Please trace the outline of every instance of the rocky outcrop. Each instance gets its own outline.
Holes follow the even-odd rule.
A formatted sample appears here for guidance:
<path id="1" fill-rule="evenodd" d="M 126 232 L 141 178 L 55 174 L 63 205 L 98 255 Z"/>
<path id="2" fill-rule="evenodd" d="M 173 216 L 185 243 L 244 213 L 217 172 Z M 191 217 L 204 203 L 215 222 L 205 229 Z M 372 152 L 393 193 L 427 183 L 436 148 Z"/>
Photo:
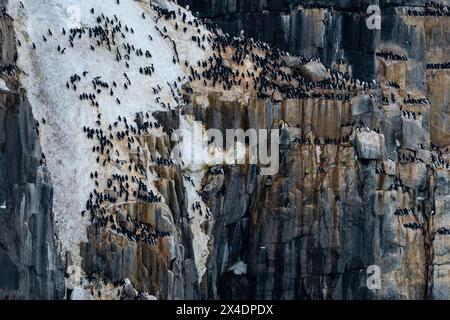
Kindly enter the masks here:
<path id="1" fill-rule="evenodd" d="M 318 82 L 323 81 L 329 78 L 329 75 L 328 75 L 325 67 L 320 63 L 315 61 L 312 61 L 305 64 L 299 68 L 299 72 L 302 76 L 310 81 L 314 82 Z"/>
<path id="2" fill-rule="evenodd" d="M 358 132 L 355 138 L 355 142 L 358 155 L 360 159 L 373 160 L 383 160 L 386 154 L 384 136 L 376 133 L 377 132 Z"/>

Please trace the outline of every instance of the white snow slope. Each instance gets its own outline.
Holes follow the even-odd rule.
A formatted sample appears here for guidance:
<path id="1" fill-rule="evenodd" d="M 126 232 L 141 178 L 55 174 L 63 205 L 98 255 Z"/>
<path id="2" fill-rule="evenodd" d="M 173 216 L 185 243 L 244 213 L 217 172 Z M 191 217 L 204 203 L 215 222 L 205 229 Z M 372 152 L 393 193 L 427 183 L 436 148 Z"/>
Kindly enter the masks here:
<path id="1" fill-rule="evenodd" d="M 200 60 L 204 60 L 212 52 L 205 42 L 206 50 L 202 50 L 190 39 L 198 30 L 179 21 L 180 27 L 189 27 L 186 33 L 175 31 L 173 21 L 155 20 L 156 14 L 147 1 L 121 0 L 119 5 L 115 0 L 11 0 L 7 9 L 9 13 L 15 20 L 14 25 L 17 39 L 22 43 L 18 47 L 18 67 L 22 70 L 21 83 L 26 90 L 36 119 L 40 121 L 40 140 L 52 178 L 54 189 L 54 199 L 53 208 L 63 252 L 67 250 L 76 256 L 80 242 L 87 241 L 86 228 L 89 223 L 87 217 L 83 218 L 80 213 L 84 208 L 92 188 L 89 172 L 96 170 L 102 172 L 101 165 L 96 163 L 96 154 L 92 153 L 92 145 L 82 130 L 84 125 L 93 127 L 99 113 L 102 113 L 102 125 L 115 122 L 119 115 L 133 118 L 137 112 L 153 112 L 159 110 L 168 110 L 155 101 L 156 97 L 151 88 L 160 85 L 162 92 L 158 94 L 163 102 L 172 106 L 176 103 L 167 83 L 172 83 L 180 77 L 185 80 L 189 71 L 183 64 L 187 59 L 193 66 Z M 70 47 L 67 35 L 63 35 L 63 27 L 68 33 L 70 28 L 85 28 L 97 26 L 97 17 L 102 14 L 112 20 L 114 16 L 133 31 L 126 33 L 126 38 L 116 37 L 116 44 L 110 52 L 105 45 L 97 46 L 96 41 L 86 36 L 73 40 L 74 48 Z M 80 101 L 79 94 L 92 92 L 92 80 L 95 76 L 110 84 L 114 81 L 119 85 L 114 90 L 114 96 L 104 93 L 98 95 L 99 108 L 91 107 L 88 101 Z M 128 43 L 151 53 L 152 59 L 135 55 L 128 61 L 129 69 L 125 65 L 125 60 L 116 61 L 116 48 Z M 205 272 L 208 236 L 202 234 L 196 244 L 197 269 Z M 173 63 L 174 51 L 171 41 L 162 37 L 155 26 L 162 30 L 166 25 L 168 35 L 176 42 L 180 63 Z M 154 63 L 155 72 L 151 77 L 139 74 L 139 68 Z M 77 90 L 67 89 L 66 84 L 75 73 L 83 79 L 76 83 Z M 173 10 L 180 10 L 175 3 L 164 0 L 159 0 L 152 3 Z M 127 82 L 125 71 L 132 84 L 125 91 L 123 84 Z M 194 236 L 200 232 L 197 221 Z M 200 26 L 202 33 L 209 33 L 204 27 Z M 191 13 L 181 9 L 192 20 Z M 63 54 L 58 51 L 58 47 L 66 49 Z M 120 105 L 115 101 L 118 96 L 121 101 Z"/>

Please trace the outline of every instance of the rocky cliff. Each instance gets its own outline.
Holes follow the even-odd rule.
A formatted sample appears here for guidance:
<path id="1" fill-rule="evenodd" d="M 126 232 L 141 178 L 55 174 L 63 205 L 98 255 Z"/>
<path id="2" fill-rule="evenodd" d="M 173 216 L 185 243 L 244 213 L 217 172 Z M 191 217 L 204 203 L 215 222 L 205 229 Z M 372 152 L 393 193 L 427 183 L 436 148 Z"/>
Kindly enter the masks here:
<path id="1" fill-rule="evenodd" d="M 448 299 L 450 227 L 447 211 L 449 196 L 448 152 L 449 24 L 448 8 L 440 4 L 381 2 L 382 30 L 369 30 L 365 24 L 367 3 L 359 1 L 283 1 L 180 1 L 237 38 L 215 30 L 172 1 L 145 1 L 5 1 L 1 29 L 2 68 L 1 155 L 1 187 L 0 232 L 0 293 L 7 298 L 136 299 Z M 222 160 L 231 155 L 248 160 L 251 141 L 228 150 L 216 140 L 191 134 L 212 129 L 225 134 L 228 129 L 263 129 L 279 133 L 269 144 L 277 144 L 278 170 L 266 175 L 263 162 L 231 164 Z M 380 281 L 374 288 L 368 281 L 374 269 Z M 188 161 L 200 153 L 206 155 L 207 162 Z"/>
<path id="2" fill-rule="evenodd" d="M 0 209 L 0 297 L 8 299 L 62 299 L 65 293 L 64 274 L 64 266 L 57 253 L 58 240 L 55 236 L 54 219 L 52 208 L 53 188 L 49 172 L 42 158 L 38 132 L 26 92 L 21 88 L 18 78 L 16 40 L 11 17 L 4 14 L 0 17 L 1 32 L 0 45 L 1 49 L 0 112 L 1 127 L 0 132 L 0 201 L 2 205 Z"/>
<path id="3" fill-rule="evenodd" d="M 449 22 L 448 13 L 444 8 L 449 5 L 448 1 L 428 1 L 424 0 L 406 1 L 399 0 L 387 1 L 320 1 L 315 0 L 263 1 L 242 1 L 228 0 L 224 1 L 204 0 L 199 1 L 183 0 L 178 2 L 184 6 L 189 5 L 191 9 L 211 24 L 220 26 L 231 35 L 239 35 L 242 30 L 246 36 L 270 43 L 286 51 L 307 57 L 317 57 L 327 66 L 335 68 L 343 72 L 348 72 L 357 78 L 368 81 L 375 79 L 381 80 L 386 77 L 387 66 L 378 60 L 376 53 L 386 49 L 408 57 L 407 70 L 390 70 L 394 73 L 402 72 L 405 79 L 404 88 L 407 92 L 417 91 L 435 102 L 430 115 L 430 133 L 436 143 L 446 144 L 448 140 L 448 131 L 447 124 L 448 112 L 445 107 L 448 103 L 448 94 L 439 93 L 434 97 L 435 88 L 443 88 L 435 83 L 449 83 L 445 72 L 435 72 L 436 68 L 428 69 L 426 64 L 448 63 L 449 36 L 447 31 Z M 381 13 L 381 30 L 371 30 L 367 28 L 366 21 L 369 16 L 368 9 L 372 5 L 378 5 Z"/>
<path id="4" fill-rule="evenodd" d="M 446 238 L 442 229 L 446 222 L 445 211 L 447 179 L 426 164 L 430 151 L 430 146 L 448 146 L 447 125 L 449 95 L 441 89 L 449 87 L 449 70 L 442 67 L 449 59 L 447 49 L 450 39 L 446 31 L 450 22 L 447 2 L 409 1 L 380 1 L 381 17 L 381 30 L 370 30 L 366 27 L 367 9 L 373 2 L 353 1 L 179 1 L 183 5 L 187 5 L 212 24 L 217 24 L 232 35 L 239 35 L 243 29 L 246 36 L 265 41 L 290 52 L 308 57 L 319 57 L 325 65 L 369 81 L 376 78 L 380 86 L 377 102 L 373 103 L 368 99 L 354 99 L 349 109 L 321 102 L 314 107 L 287 101 L 276 107 L 280 116 L 273 119 L 299 124 L 315 136 L 340 137 L 347 123 L 361 121 L 371 127 L 380 127 L 385 140 L 367 144 L 373 138 L 368 134 L 357 133 L 352 152 L 345 148 L 325 147 L 315 159 L 314 149 L 293 151 L 291 146 L 283 154 L 286 160 L 283 174 L 271 184 L 269 190 L 252 190 L 250 201 L 240 209 L 248 220 L 242 220 L 224 209 L 225 215 L 221 233 L 236 254 L 246 254 L 238 259 L 250 262 L 248 277 L 228 275 L 224 279 L 237 278 L 237 291 L 224 286 L 229 298 L 243 293 L 240 287 L 257 289 L 244 292 L 254 298 L 446 298 Z M 364 289 L 366 267 L 371 264 L 380 265 L 383 275 L 383 289 L 377 292 Z M 399 207 L 414 210 L 414 220 L 426 224 L 422 232 L 404 232 L 403 226 L 408 218 L 394 214 Z M 389 190 L 397 178 L 412 188 L 407 195 Z M 329 173 L 310 176 L 311 163 L 332 168 Z M 218 257 L 212 263 L 230 259 L 220 253 L 221 240 L 214 251 Z M 253 221 L 242 235 L 236 229 L 243 221 Z M 244 249 L 234 243 L 246 239 L 248 247 Z M 231 239 L 227 238 L 230 226 L 236 232 Z M 394 53 L 403 58 L 385 56 L 385 52 Z M 254 201 L 265 206 L 248 207 Z M 262 107 L 250 111 L 250 116 Z"/>

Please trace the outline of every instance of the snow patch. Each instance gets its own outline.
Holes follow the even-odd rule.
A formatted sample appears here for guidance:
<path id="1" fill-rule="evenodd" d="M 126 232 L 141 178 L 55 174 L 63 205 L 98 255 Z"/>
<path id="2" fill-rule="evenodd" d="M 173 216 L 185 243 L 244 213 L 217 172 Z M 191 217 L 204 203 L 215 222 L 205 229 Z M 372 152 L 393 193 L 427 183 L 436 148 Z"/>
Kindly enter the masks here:
<path id="1" fill-rule="evenodd" d="M 247 272 L 247 266 L 244 262 L 240 261 L 236 263 L 233 266 L 228 269 L 228 271 L 232 271 L 235 275 L 239 275 L 246 274 Z"/>

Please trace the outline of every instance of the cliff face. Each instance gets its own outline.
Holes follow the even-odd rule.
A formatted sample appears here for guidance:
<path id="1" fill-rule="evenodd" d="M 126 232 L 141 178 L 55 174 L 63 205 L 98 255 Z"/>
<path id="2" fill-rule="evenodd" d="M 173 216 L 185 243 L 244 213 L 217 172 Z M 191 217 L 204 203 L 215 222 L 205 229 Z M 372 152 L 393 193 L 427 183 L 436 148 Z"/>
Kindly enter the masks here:
<path id="1" fill-rule="evenodd" d="M 130 1 L 112 2 L 26 1 L 5 3 L 9 15 L 2 15 L 2 76 L 8 88 L 1 90 L 1 140 L 0 203 L 6 199 L 6 209 L 0 208 L 0 266 L 9 276 L 0 279 L 0 294 L 9 298 L 63 298 L 86 299 L 449 299 L 450 225 L 448 214 L 450 188 L 448 137 L 449 70 L 431 65 L 449 61 L 449 16 L 413 16 L 407 11 L 434 12 L 421 1 L 415 3 L 381 2 L 382 31 L 366 29 L 365 1 L 282 1 L 180 1 L 232 34 L 244 29 L 247 36 L 266 41 L 290 52 L 291 56 L 265 44 L 212 31 L 175 3 L 163 0 L 148 2 Z M 189 136 L 197 130 L 203 132 L 215 128 L 225 134 L 227 129 L 279 129 L 279 170 L 270 175 L 261 174 L 263 164 L 230 165 L 216 159 L 234 152 L 218 147 L 216 141 Z M 195 154 L 206 151 L 209 163 L 189 163 L 193 145 Z M 380 285 L 373 289 L 369 282 L 373 271 L 380 271 Z M 321 62 L 293 56 L 320 57 Z M 246 143 L 235 151 L 241 156 Z"/>
<path id="2" fill-rule="evenodd" d="M 163 1 L 155 8 L 144 2 L 129 1 L 124 4 L 96 3 L 86 0 L 81 3 L 50 1 L 36 1 L 8 2 L 8 12 L 13 18 L 19 86 L 27 92 L 37 122 L 30 128 L 38 127 L 43 159 L 51 172 L 53 188 L 48 190 L 50 199 L 45 199 L 48 206 L 53 205 L 53 214 L 43 227 L 51 229 L 54 222 L 60 248 L 47 248 L 53 257 L 64 257 L 65 285 L 68 299 L 185 299 L 198 299 L 200 295 L 199 282 L 208 254 L 207 248 L 208 236 L 199 228 L 203 218 L 195 217 L 187 220 L 187 209 L 198 196 L 194 187 L 184 185 L 183 170 L 179 164 L 163 165 L 160 160 L 170 160 L 170 151 L 174 147 L 167 130 L 179 122 L 179 112 L 169 111 L 178 104 L 177 81 L 187 81 L 181 62 L 188 60 L 196 66 L 196 60 L 205 59 L 211 48 L 203 50 L 187 42 L 197 30 L 192 27 L 184 34 L 176 34 L 174 26 L 156 19 L 157 10 L 179 10 L 173 3 Z M 106 37 L 117 32 L 116 27 L 123 28 L 118 36 L 106 45 Z M 186 12 L 191 25 L 194 17 Z M 43 238 L 48 230 L 40 230 L 40 234 Z M 38 140 L 31 144 L 38 149 Z"/>
<path id="3" fill-rule="evenodd" d="M 413 222 L 424 223 L 425 209 L 417 209 L 416 197 L 424 196 L 427 204 L 433 206 L 433 172 L 422 163 L 410 164 L 388 160 L 386 153 L 373 156 L 364 152 L 371 149 L 372 137 L 355 136 L 354 146 L 361 139 L 362 150 L 353 147 L 351 143 L 339 145 L 301 145 L 289 142 L 280 147 L 280 172 L 270 178 L 257 175 L 254 167 L 224 167 L 227 173 L 223 181 L 207 175 L 203 179 L 203 190 L 217 190 L 204 194 L 207 204 L 211 209 L 214 220 L 210 252 L 205 283 L 205 297 L 212 298 L 247 299 L 422 299 L 427 297 L 429 267 L 427 245 L 429 229 L 413 231 L 404 227 L 405 223 Z M 288 100 L 278 104 L 262 101 L 251 101 L 245 109 L 229 103 L 216 103 L 207 113 L 217 115 L 219 109 L 228 111 L 227 127 L 245 128 L 252 124 L 260 127 L 283 120 L 291 124 L 302 123 L 307 129 L 298 136 L 341 138 L 345 123 L 359 119 L 387 122 L 382 133 L 389 141 L 391 134 L 398 134 L 401 120 L 399 111 L 393 115 L 372 106 L 369 99 L 364 107 L 368 111 L 357 116 L 352 115 L 352 106 L 344 104 Z M 382 289 L 374 291 L 367 289 L 367 268 L 372 265 L 378 265 L 382 272 Z M 407 192 L 399 188 L 391 189 L 397 178 L 404 179 L 405 183 L 414 187 Z M 395 215 L 396 208 L 412 208 L 414 215 L 400 217 Z M 232 267 L 240 264 L 246 266 L 246 273 L 234 272 Z M 206 124 L 215 120 L 206 118 Z"/>
<path id="4" fill-rule="evenodd" d="M 60 299 L 64 297 L 65 291 L 64 276 L 63 272 L 64 268 L 57 249 L 52 208 L 53 189 L 50 174 L 42 159 L 38 134 L 31 108 L 24 91 L 20 87 L 17 77 L 18 71 L 15 66 L 17 55 L 15 39 L 11 18 L 3 15 L 0 20 L 1 37 L 0 42 L 2 71 L 1 75 L 0 104 L 0 201 L 2 205 L 0 212 L 0 297 L 8 299 Z"/>
<path id="5" fill-rule="evenodd" d="M 374 79 L 375 71 L 374 57 L 376 34 L 365 27 L 366 16 L 362 14 L 369 5 L 378 3 L 371 1 L 302 1 L 295 0 L 281 1 L 208 1 L 198 1 L 182 0 L 178 2 L 183 6 L 190 5 L 193 12 L 199 12 L 199 15 L 212 23 L 216 23 L 232 35 L 237 35 L 243 30 L 247 36 L 270 43 L 286 51 L 307 57 L 320 57 L 325 64 L 330 66 L 342 59 L 351 63 L 355 77 L 366 79 Z"/>
<path id="6" fill-rule="evenodd" d="M 448 145 L 448 100 L 449 75 L 448 70 L 426 68 L 429 63 L 448 63 L 449 29 L 450 18 L 446 15 L 436 16 L 434 8 L 425 9 L 425 2 L 379 1 L 382 17 L 381 30 L 369 30 L 365 24 L 367 7 L 373 3 L 357 1 L 179 1 L 212 23 L 216 23 L 232 35 L 244 30 L 246 36 L 266 41 L 295 54 L 320 57 L 324 64 L 366 80 L 377 79 L 381 86 L 376 94 L 379 100 L 356 99 L 348 106 L 320 101 L 305 102 L 285 101 L 275 106 L 262 102 L 253 102 L 254 107 L 236 116 L 236 107 L 229 112 L 240 119 L 264 118 L 265 123 L 282 120 L 308 128 L 302 134 L 312 133 L 315 137 L 338 137 L 344 133 L 346 124 L 361 121 L 367 126 L 381 128 L 384 138 L 385 152 L 375 154 L 365 151 L 366 136 L 356 137 L 353 146 L 288 146 L 281 150 L 282 165 L 280 174 L 267 186 L 256 178 L 250 170 L 238 172 L 223 187 L 227 189 L 220 204 L 212 196 L 216 220 L 209 274 L 209 296 L 268 298 L 358 298 L 394 298 L 398 299 L 449 298 L 444 289 L 448 284 L 446 251 L 448 239 L 437 231 L 448 223 L 445 212 L 448 186 L 448 170 L 432 169 L 424 163 L 430 158 L 429 145 L 437 145 L 444 148 Z M 369 265 L 379 265 L 382 272 L 382 289 L 374 291 L 366 288 L 366 270 Z M 240 260 L 247 264 L 247 275 L 236 275 L 225 270 Z M 393 52 L 407 57 L 407 61 L 392 61 L 375 53 Z M 398 178 L 412 188 L 406 193 L 390 187 Z M 403 227 L 412 220 L 425 225 L 424 230 L 412 231 Z M 396 208 L 408 208 L 414 210 L 414 216 L 395 216 Z M 242 202 L 236 202 L 236 186 L 246 186 Z M 317 167 L 330 167 L 326 174 L 313 174 Z M 411 102 L 413 95 L 417 100 L 426 97 L 430 104 Z M 409 163 L 405 154 L 426 161 Z M 422 116 L 415 118 L 401 112 L 406 110 Z M 422 16 L 414 16 L 413 10 L 429 13 Z M 216 115 L 220 106 L 209 113 Z M 275 110 L 265 115 L 267 109 Z"/>
<path id="7" fill-rule="evenodd" d="M 376 53 L 385 49 L 406 55 L 408 59 L 407 69 L 389 70 L 391 78 L 402 77 L 404 81 L 402 89 L 408 92 L 416 91 L 433 102 L 430 115 L 430 132 L 434 143 L 444 145 L 448 144 L 448 111 L 445 107 L 449 102 L 449 94 L 441 91 L 444 86 L 436 86 L 437 83 L 448 84 L 448 75 L 444 72 L 427 71 L 427 63 L 448 63 L 448 53 L 445 48 L 449 46 L 448 26 L 449 22 L 448 15 L 435 16 L 436 10 L 426 4 L 441 6 L 448 5 L 448 1 L 438 1 L 432 2 L 424 0 L 406 1 L 399 0 L 387 1 L 318 1 L 314 0 L 262 1 L 237 1 L 233 0 L 217 1 L 202 0 L 198 1 L 182 0 L 177 2 L 183 6 L 189 5 L 193 12 L 198 12 L 201 17 L 211 24 L 218 25 L 231 35 L 239 35 L 242 29 L 246 36 L 264 41 L 290 53 L 307 57 L 318 57 L 326 66 L 333 67 L 343 72 L 348 72 L 357 78 L 368 81 L 375 79 L 382 80 L 386 78 L 388 71 L 385 64 L 377 60 Z M 370 5 L 379 5 L 381 12 L 381 30 L 369 30 L 366 26 L 367 10 Z M 427 13 L 420 17 L 419 12 Z M 419 13 L 414 16 L 414 11 Z"/>

